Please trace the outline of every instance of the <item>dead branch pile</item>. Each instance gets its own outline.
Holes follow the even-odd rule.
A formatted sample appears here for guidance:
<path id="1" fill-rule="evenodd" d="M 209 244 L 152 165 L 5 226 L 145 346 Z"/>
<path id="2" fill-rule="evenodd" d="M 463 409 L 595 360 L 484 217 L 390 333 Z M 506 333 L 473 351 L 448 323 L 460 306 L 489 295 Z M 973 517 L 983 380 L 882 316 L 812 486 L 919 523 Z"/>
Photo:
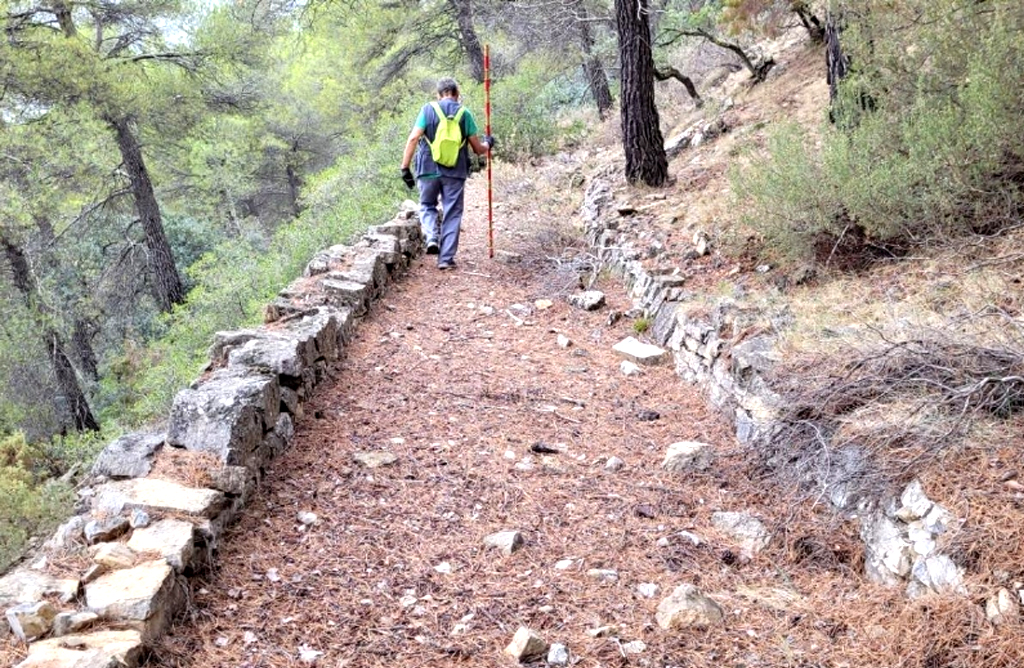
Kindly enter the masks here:
<path id="1" fill-rule="evenodd" d="M 964 442 L 964 438 L 980 423 L 1003 420 L 1024 408 L 1024 342 L 1011 338 L 980 340 L 979 336 L 961 336 L 951 328 L 917 333 L 914 337 L 898 341 L 883 339 L 853 352 L 847 359 L 823 366 L 820 360 L 804 361 L 799 369 L 787 368 L 784 379 L 776 379 L 786 409 L 767 449 L 768 467 L 804 488 L 844 484 L 848 493 L 877 495 L 912 476 L 923 463 Z"/>

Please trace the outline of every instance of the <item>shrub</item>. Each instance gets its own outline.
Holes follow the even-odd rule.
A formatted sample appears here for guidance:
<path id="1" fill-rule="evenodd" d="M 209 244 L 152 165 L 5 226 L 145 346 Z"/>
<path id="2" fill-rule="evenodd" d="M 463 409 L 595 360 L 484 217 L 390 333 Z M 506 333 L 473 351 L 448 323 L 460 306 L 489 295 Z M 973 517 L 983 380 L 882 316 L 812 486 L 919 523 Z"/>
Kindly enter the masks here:
<path id="1" fill-rule="evenodd" d="M 977 231 L 993 232 L 1018 217 L 1024 202 L 1024 141 L 1019 128 L 1024 102 L 1019 82 L 1024 75 L 1024 9 L 1007 3 L 981 6 L 960 0 L 920 1 L 901 4 L 898 11 L 878 11 L 852 15 L 846 37 L 856 73 L 843 83 L 836 106 L 837 128 L 826 128 L 820 152 L 814 150 L 808 134 L 786 125 L 775 130 L 766 155 L 751 168 L 734 172 L 734 187 L 747 208 L 747 219 L 764 237 L 770 254 L 789 257 L 810 255 L 822 234 L 835 241 L 853 229 L 864 234 L 865 244 L 916 243 Z M 873 101 L 866 111 L 864 93 Z"/>
<path id="2" fill-rule="evenodd" d="M 21 433 L 0 438 L 0 498 L 5 499 L 0 505 L 0 572 L 22 555 L 28 538 L 48 531 L 70 512 L 73 490 L 66 484 L 58 480 L 44 480 L 38 467 L 39 463 L 45 460 L 44 453 L 38 448 L 27 443 Z"/>

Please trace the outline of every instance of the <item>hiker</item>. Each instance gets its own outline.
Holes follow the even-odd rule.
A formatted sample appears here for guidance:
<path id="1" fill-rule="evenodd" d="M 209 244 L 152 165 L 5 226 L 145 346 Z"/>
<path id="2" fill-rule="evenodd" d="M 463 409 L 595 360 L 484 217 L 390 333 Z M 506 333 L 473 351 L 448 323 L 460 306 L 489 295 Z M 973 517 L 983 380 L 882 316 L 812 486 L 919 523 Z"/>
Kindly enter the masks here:
<path id="1" fill-rule="evenodd" d="M 495 146 L 493 136 L 477 137 L 478 128 L 471 112 L 461 105 L 458 84 L 453 78 L 441 78 L 437 84 L 437 101 L 424 105 L 408 138 L 401 164 L 402 179 L 411 190 L 418 181 L 421 225 L 426 242 L 426 253 L 438 255 L 438 270 L 454 269 L 464 204 L 464 186 L 470 170 L 468 146 L 478 155 L 482 155 Z M 415 154 L 415 177 L 409 168 Z M 437 206 L 440 201 L 443 213 L 440 222 Z M 438 110 L 444 115 L 444 120 L 438 114 Z"/>

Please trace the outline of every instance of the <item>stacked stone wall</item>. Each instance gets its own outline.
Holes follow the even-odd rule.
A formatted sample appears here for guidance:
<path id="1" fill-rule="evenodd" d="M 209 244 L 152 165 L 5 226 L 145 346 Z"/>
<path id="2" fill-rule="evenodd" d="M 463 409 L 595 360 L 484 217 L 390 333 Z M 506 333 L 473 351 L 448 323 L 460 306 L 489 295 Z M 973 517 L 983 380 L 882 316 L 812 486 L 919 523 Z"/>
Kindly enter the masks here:
<path id="1" fill-rule="evenodd" d="M 209 567 L 224 529 L 237 518 L 258 485 L 268 463 L 289 447 L 306 401 L 344 355 L 355 325 L 421 250 L 422 240 L 414 203 L 408 201 L 393 221 L 370 228 L 355 244 L 334 246 L 316 254 L 300 277 L 266 307 L 264 326 L 217 334 L 209 352 L 209 362 L 199 379 L 176 395 L 166 426 L 158 430 L 124 435 L 105 447 L 80 493 L 79 513 L 65 521 L 40 550 L 0 579 L 0 609 L 6 613 L 0 633 L 14 633 L 28 645 L 28 656 L 16 668 L 103 668 L 139 665 L 147 649 L 164 634 L 187 600 L 188 579 Z M 205 463 L 208 480 L 201 488 L 154 475 L 154 460 L 176 449 L 191 451 Z"/>

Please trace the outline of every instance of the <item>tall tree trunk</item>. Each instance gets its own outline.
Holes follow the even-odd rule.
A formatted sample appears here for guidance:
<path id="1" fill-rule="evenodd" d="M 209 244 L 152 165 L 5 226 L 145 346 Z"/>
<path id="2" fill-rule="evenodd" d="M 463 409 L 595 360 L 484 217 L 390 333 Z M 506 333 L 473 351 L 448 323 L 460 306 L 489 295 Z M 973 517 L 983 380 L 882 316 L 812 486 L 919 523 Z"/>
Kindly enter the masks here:
<path id="1" fill-rule="evenodd" d="M 144 229 L 152 276 L 152 290 L 162 312 L 169 312 L 175 304 L 182 303 L 185 297 L 184 287 L 175 265 L 172 252 L 163 227 L 160 209 L 144 160 L 133 122 L 130 118 L 118 118 L 106 117 L 107 121 L 116 132 L 118 146 L 130 179 L 137 212 Z"/>
<path id="2" fill-rule="evenodd" d="M 14 284 L 23 297 L 30 310 L 39 321 L 40 333 L 66 409 L 75 430 L 80 431 L 90 430 L 95 431 L 99 430 L 99 425 L 92 413 L 73 366 L 65 351 L 64 343 L 55 328 L 48 323 L 50 315 L 40 299 L 26 258 L 22 249 L 6 239 L 2 239 L 4 253 L 10 265 Z"/>
<path id="3" fill-rule="evenodd" d="M 74 304 L 65 303 L 61 308 L 65 310 L 65 320 L 73 318 L 74 323 L 71 341 L 71 346 L 78 370 L 91 381 L 95 381 L 99 378 L 97 357 L 92 344 L 92 338 L 98 328 L 94 320 L 83 317 L 75 312 Z M 49 218 L 35 215 L 34 220 L 38 228 L 40 241 L 45 249 L 51 247 L 57 243 L 55 232 Z M 57 273 L 65 281 L 77 281 L 83 295 L 90 292 L 88 285 L 80 275 L 68 276 L 66 271 L 61 271 L 62 267 L 51 259 L 46 269 Z"/>
<path id="4" fill-rule="evenodd" d="M 286 174 L 288 182 L 289 192 L 293 217 L 298 218 L 302 211 L 299 200 L 301 183 L 297 173 L 293 165 L 289 164 L 286 167 Z"/>
<path id="5" fill-rule="evenodd" d="M 837 17 L 831 12 L 827 15 L 824 31 L 826 47 L 826 75 L 829 88 L 830 110 L 830 117 L 834 121 L 832 117 L 838 93 L 838 84 L 846 75 L 849 69 L 850 62 L 848 57 L 843 53 L 840 41 L 841 26 Z"/>
<path id="6" fill-rule="evenodd" d="M 577 17 L 578 32 L 581 46 L 584 56 L 583 68 L 589 85 L 601 120 L 605 119 L 613 104 L 613 100 L 607 77 L 600 59 L 593 53 L 594 41 L 590 28 L 589 19 L 585 8 L 581 4 L 580 13 Z"/>
<path id="7" fill-rule="evenodd" d="M 95 330 L 95 324 L 82 318 L 76 318 L 72 335 L 72 345 L 78 366 L 82 373 L 92 381 L 99 380 L 98 361 L 92 343 L 92 337 Z"/>
<path id="8" fill-rule="evenodd" d="M 472 0 L 449 0 L 454 11 L 463 49 L 469 59 L 471 77 L 478 83 L 484 83 L 484 64 L 483 49 L 475 30 L 472 15 Z"/>
<path id="9" fill-rule="evenodd" d="M 625 176 L 630 183 L 640 182 L 655 187 L 665 184 L 668 176 L 668 167 L 654 94 L 654 66 L 651 48 L 648 18 L 648 0 L 615 0 L 616 19 L 618 31 L 622 89 L 620 104 L 624 150 L 626 161 Z"/>

